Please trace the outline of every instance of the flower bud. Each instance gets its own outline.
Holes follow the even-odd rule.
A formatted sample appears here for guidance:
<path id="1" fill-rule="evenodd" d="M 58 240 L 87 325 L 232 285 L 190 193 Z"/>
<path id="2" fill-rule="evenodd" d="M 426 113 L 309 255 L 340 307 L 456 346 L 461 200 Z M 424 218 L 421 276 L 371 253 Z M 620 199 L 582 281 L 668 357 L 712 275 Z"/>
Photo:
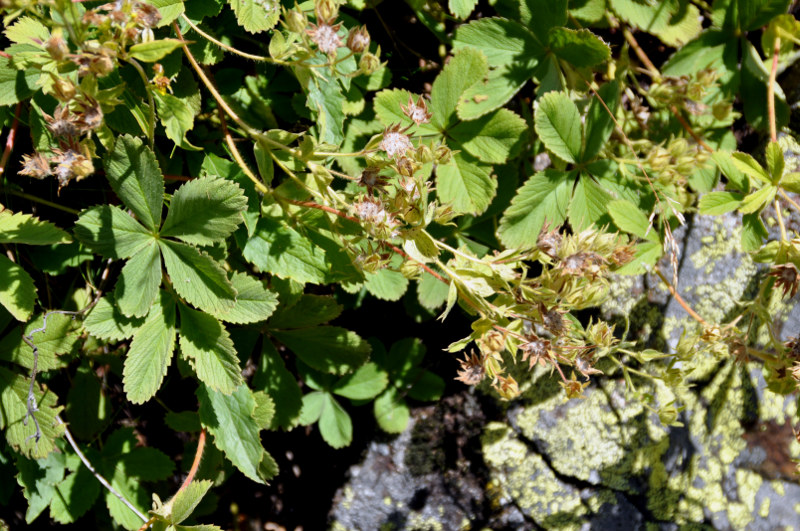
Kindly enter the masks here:
<path id="1" fill-rule="evenodd" d="M 369 52 L 364 52 L 359 61 L 359 68 L 362 73 L 366 75 L 370 75 L 379 69 L 381 65 L 379 58 L 375 55 Z"/>
<path id="2" fill-rule="evenodd" d="M 308 20 L 304 12 L 299 9 L 293 9 L 286 12 L 285 15 L 286 25 L 289 30 L 296 33 L 303 33 L 308 26 Z"/>
<path id="3" fill-rule="evenodd" d="M 334 0 L 316 0 L 315 11 L 317 16 L 318 22 L 331 23 L 338 17 L 338 3 Z"/>
<path id="4" fill-rule="evenodd" d="M 368 49 L 370 42 L 370 36 L 365 26 L 361 26 L 356 28 L 352 28 L 348 34 L 347 43 L 347 47 L 352 51 L 356 53 L 362 53 Z"/>
<path id="5" fill-rule="evenodd" d="M 63 60 L 69 52 L 69 49 L 65 41 L 61 35 L 54 34 L 48 39 L 44 45 L 45 49 L 52 58 L 57 61 Z"/>
<path id="6" fill-rule="evenodd" d="M 422 143 L 416 150 L 416 156 L 417 160 L 424 164 L 429 163 L 434 161 L 434 155 L 430 147 Z"/>
<path id="7" fill-rule="evenodd" d="M 71 100 L 76 95 L 76 89 L 73 83 L 67 79 L 60 77 L 56 77 L 53 82 L 52 91 L 53 95 L 60 101 L 65 103 Z"/>
<path id="8" fill-rule="evenodd" d="M 443 145 L 436 148 L 435 155 L 435 159 L 437 164 L 441 164 L 443 165 L 449 163 L 451 159 L 452 155 L 452 151 L 446 146 Z"/>

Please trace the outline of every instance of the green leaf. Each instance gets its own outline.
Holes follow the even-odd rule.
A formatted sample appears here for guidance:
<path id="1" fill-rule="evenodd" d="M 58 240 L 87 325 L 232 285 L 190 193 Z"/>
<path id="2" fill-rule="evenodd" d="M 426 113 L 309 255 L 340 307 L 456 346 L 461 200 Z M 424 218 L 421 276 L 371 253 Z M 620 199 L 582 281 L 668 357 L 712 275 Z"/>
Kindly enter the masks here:
<path id="1" fill-rule="evenodd" d="M 741 237 L 742 249 L 747 252 L 757 251 L 760 248 L 764 240 L 769 234 L 760 218 L 758 213 L 746 214 L 742 216 L 742 233 Z"/>
<path id="2" fill-rule="evenodd" d="M 549 48 L 560 58 L 577 67 L 592 67 L 608 60 L 611 56 L 610 47 L 588 29 L 574 30 L 562 27 L 554 27 L 548 32 Z"/>
<path id="3" fill-rule="evenodd" d="M 432 113 L 432 124 L 442 132 L 457 123 L 456 106 L 462 93 L 469 87 L 482 79 L 488 73 L 488 63 L 486 57 L 482 52 L 472 48 L 463 48 L 456 51 L 454 56 L 437 77 L 432 86 L 430 109 Z"/>
<path id="4" fill-rule="evenodd" d="M 182 412 L 167 411 L 164 418 L 165 424 L 175 431 L 192 432 L 199 432 L 202 428 L 198 413 L 194 411 L 180 411 Z"/>
<path id="5" fill-rule="evenodd" d="M 74 230 L 75 235 L 84 245 L 106 257 L 113 258 L 127 258 L 132 256 L 154 239 L 152 235 L 146 229 L 118 207 L 111 205 L 100 205 L 87 210 L 82 213 L 76 223 Z"/>
<path id="6" fill-rule="evenodd" d="M 777 187 L 770 185 L 768 185 L 744 197 L 739 208 L 739 211 L 744 214 L 750 214 L 759 211 L 765 207 L 774 199 L 777 192 Z"/>
<path id="7" fill-rule="evenodd" d="M 46 459 L 32 460 L 21 457 L 16 458 L 16 466 L 19 471 L 16 477 L 18 483 L 23 489 L 23 494 L 28 501 L 28 506 L 25 516 L 26 523 L 30 524 L 46 509 L 55 494 L 55 485 L 62 481 L 65 471 L 65 458 L 63 454 L 54 453 L 49 455 Z"/>
<path id="8" fill-rule="evenodd" d="M 202 480 L 200 481 L 193 481 L 184 488 L 180 489 L 168 503 L 169 510 L 168 515 L 168 521 L 173 524 L 178 524 L 190 516 L 202 499 L 213 485 L 213 481 L 209 480 Z"/>
<path id="9" fill-rule="evenodd" d="M 436 170 L 437 195 L 441 202 L 450 204 L 456 213 L 467 213 L 478 215 L 486 210 L 496 194 L 497 181 L 490 174 L 491 168 L 482 164 L 468 154 L 456 153 L 447 164 L 439 165 Z"/>
<path id="10" fill-rule="evenodd" d="M 37 69 L 29 69 L 24 71 L 18 70 L 11 66 L 8 58 L 0 57 L 0 106 L 6 106 L 13 105 L 28 98 L 37 90 L 36 85 L 41 76 L 41 71 Z"/>
<path id="11" fill-rule="evenodd" d="M 471 14 L 478 2 L 478 0 L 448 0 L 448 7 L 451 13 L 457 18 L 463 20 L 467 18 Z"/>
<path id="12" fill-rule="evenodd" d="M 239 470 L 252 480 L 264 484 L 270 478 L 265 475 L 266 470 L 260 465 L 268 454 L 260 444 L 259 427 L 253 417 L 256 405 L 250 390 L 246 385 L 241 385 L 232 393 L 227 395 L 213 390 L 201 384 L 196 392 L 201 406 L 199 410 L 202 424 L 214 437 L 214 443 Z"/>
<path id="13" fill-rule="evenodd" d="M 526 23 L 539 40 L 545 42 L 549 31 L 553 28 L 567 25 L 568 18 L 567 5 L 567 0 L 523 0 L 521 3 L 521 19 L 529 21 Z"/>
<path id="14" fill-rule="evenodd" d="M 765 184 L 771 184 L 771 179 L 769 175 L 759 163 L 749 154 L 739 152 L 735 152 L 731 154 L 733 165 L 740 171 L 745 174 L 760 181 Z"/>
<path id="15" fill-rule="evenodd" d="M 124 389 L 127 397 L 132 403 L 141 404 L 152 398 L 161 386 L 170 364 L 175 344 L 176 329 L 175 320 L 175 304 L 170 295 L 161 290 L 159 299 L 153 303 L 143 325 L 135 333 L 124 363 L 123 377 Z"/>
<path id="16" fill-rule="evenodd" d="M 646 214 L 639 209 L 635 204 L 623 199 L 608 202 L 608 211 L 616 226 L 621 230 L 637 236 L 643 239 L 647 239 L 653 236 L 653 230 Z"/>
<path id="17" fill-rule="evenodd" d="M 0 302 L 14 318 L 20 321 L 27 321 L 33 312 L 36 295 L 36 288 L 30 275 L 21 267 L 13 262 L 4 255 L 0 255 L 0 291 Z"/>
<path id="18" fill-rule="evenodd" d="M 247 31 L 251 33 L 258 33 L 272 29 L 278 22 L 280 14 L 280 2 L 277 0 L 230 0 L 230 5 L 236 15 L 239 24 Z"/>
<path id="19" fill-rule="evenodd" d="M 100 493 L 101 485 L 86 467 L 81 466 L 54 487 L 55 492 L 50 504 L 50 518 L 61 524 L 73 523 L 87 512 L 94 504 Z"/>
<path id="20" fill-rule="evenodd" d="M 274 332 L 274 336 L 291 350 L 305 363 L 316 370 L 337 374 L 344 374 L 362 365 L 367 359 L 371 349 L 368 343 L 355 333 L 339 327 L 327 326 L 321 326 L 312 328 Z"/>
<path id="21" fill-rule="evenodd" d="M 606 225 L 610 220 L 608 213 L 608 203 L 612 200 L 612 196 L 590 176 L 582 173 L 575 186 L 572 198 L 569 203 L 568 212 L 569 221 L 572 228 L 581 231 L 593 225 L 600 227 Z"/>
<path id="22" fill-rule="evenodd" d="M 408 396 L 413 399 L 423 401 L 436 401 L 440 399 L 445 389 L 445 384 L 444 380 L 433 372 L 421 369 L 417 369 L 408 376 L 410 377 L 403 379 L 411 385 L 408 391 Z"/>
<path id="23" fill-rule="evenodd" d="M 187 132 L 193 128 L 194 122 L 195 112 L 185 98 L 179 98 L 171 94 L 162 94 L 158 91 L 154 91 L 155 100 L 159 119 L 164 127 L 166 136 L 176 144 L 184 149 L 195 150 L 201 149 L 191 145 L 186 138 Z"/>
<path id="24" fill-rule="evenodd" d="M 164 190 L 164 181 L 154 153 L 146 146 L 140 138 L 127 135 L 118 137 L 113 151 L 108 156 L 105 163 L 107 177 L 114 191 L 120 198 L 133 212 L 145 227 L 155 232 L 160 224 Z"/>
<path id="25" fill-rule="evenodd" d="M 231 394 L 243 381 L 239 362 L 233 342 L 224 326 L 215 318 L 207 314 L 189 308 L 181 303 L 180 308 L 181 323 L 180 328 L 180 341 L 181 351 L 184 356 L 190 359 L 199 379 L 210 389 L 225 394 Z"/>
<path id="26" fill-rule="evenodd" d="M 275 414 L 272 419 L 270 429 L 275 430 L 279 428 L 290 429 L 298 423 L 302 404 L 302 394 L 295 376 L 287 370 L 284 362 L 271 341 L 264 339 L 262 354 L 254 376 L 252 382 L 253 387 L 267 392 L 280 407 L 276 409 Z"/>
<path id="27" fill-rule="evenodd" d="M 462 145 L 465 150 L 483 162 L 492 163 L 504 163 L 515 150 L 524 140 L 524 132 L 528 129 L 525 121 L 515 113 L 506 109 L 501 109 L 493 113 L 474 120 L 462 122 L 453 127 L 450 133 L 453 139 Z"/>
<path id="28" fill-rule="evenodd" d="M 793 172 L 784 174 L 780 182 L 780 186 L 787 191 L 795 193 L 800 193 L 800 173 L 796 172 Z"/>
<path id="29" fill-rule="evenodd" d="M 156 27 L 161 27 L 170 24 L 178 18 L 185 11 L 184 0 L 150 0 L 149 3 L 155 7 L 157 7 L 162 17 Z M 203 2 L 210 6 L 219 5 L 215 2 Z M 219 12 L 219 8 L 218 8 L 215 14 Z"/>
<path id="30" fill-rule="evenodd" d="M 162 274 L 159 247 L 154 239 L 148 245 L 127 261 L 116 284 L 115 297 L 118 307 L 123 314 L 128 317 L 143 317 L 147 314 L 153 301 L 157 296 Z"/>
<path id="31" fill-rule="evenodd" d="M 791 3 L 790 0 L 734 0 L 736 5 L 733 9 L 738 16 L 738 27 L 743 31 L 750 31 L 758 29 L 770 22 L 771 19 L 786 12 Z"/>
<path id="32" fill-rule="evenodd" d="M 405 338 L 394 343 L 389 350 L 384 368 L 388 370 L 393 379 L 398 379 L 408 374 L 414 368 L 422 362 L 426 352 L 426 348 L 420 339 L 414 338 Z"/>
<path id="33" fill-rule="evenodd" d="M 155 62 L 160 60 L 183 44 L 182 40 L 167 38 L 148 42 L 137 43 L 129 47 L 128 52 L 129 56 L 138 60 L 149 63 Z"/>
<path id="34" fill-rule="evenodd" d="M 439 308 L 446 302 L 449 289 L 448 284 L 441 281 L 428 273 L 423 273 L 418 284 L 417 291 L 419 303 L 425 308 L 429 310 L 433 310 Z"/>
<path id="35" fill-rule="evenodd" d="M 48 315 L 45 328 L 43 315 L 39 315 L 33 320 L 27 323 L 24 328 L 24 335 L 31 336 L 39 354 L 38 361 L 38 368 L 40 372 L 62 367 L 61 362 L 57 359 L 57 355 L 70 352 L 78 339 L 75 330 L 77 324 L 72 316 L 58 313 Z M 0 359 L 15 363 L 29 369 L 33 367 L 33 350 L 22 339 L 22 335 L 17 328 L 14 333 L 8 334 L 0 340 Z"/>
<path id="36" fill-rule="evenodd" d="M 336 394 L 354 400 L 363 400 L 372 399 L 383 391 L 388 383 L 388 376 L 386 372 L 382 370 L 374 363 L 367 363 L 359 368 L 356 372 L 341 379 L 334 385 L 331 391 Z"/>
<path id="37" fill-rule="evenodd" d="M 768 172 L 772 178 L 771 182 L 776 185 L 782 178 L 785 166 L 783 150 L 777 142 L 770 142 L 765 151 Z"/>
<path id="38" fill-rule="evenodd" d="M 534 123 L 536 131 L 546 148 L 566 162 L 575 163 L 580 159 L 581 149 L 581 124 L 580 115 L 575 104 L 565 92 L 549 92 L 537 100 L 538 106 L 535 112 Z"/>
<path id="39" fill-rule="evenodd" d="M 79 368 L 72 380 L 66 403 L 67 403 L 66 417 L 72 432 L 76 437 L 85 440 L 91 440 L 103 427 L 110 420 L 111 412 L 111 405 L 104 392 L 99 379 L 87 363 L 83 363 Z"/>
<path id="40" fill-rule="evenodd" d="M 21 213 L 13 213 L 9 210 L 4 209 L 0 211 L 0 243 L 26 244 L 33 245 L 45 245 L 69 242 L 71 239 L 69 234 L 48 222 L 40 220 L 32 215 Z"/>
<path id="41" fill-rule="evenodd" d="M 253 396 L 256 403 L 256 408 L 253 415 L 258 425 L 262 429 L 268 429 L 270 426 L 275 413 L 275 404 L 271 397 L 264 391 L 258 391 L 253 393 Z"/>
<path id="42" fill-rule="evenodd" d="M 233 233 L 243 220 L 242 213 L 247 208 L 247 199 L 238 185 L 230 180 L 210 177 L 202 177 L 188 182 L 179 188 L 173 196 L 167 216 L 161 231 L 161 236 L 172 236 L 194 245 L 210 245 L 223 240 Z"/>
<path id="43" fill-rule="evenodd" d="M 124 316 L 112 302 L 106 297 L 102 297 L 87 315 L 83 322 L 84 329 L 95 337 L 109 341 L 119 341 L 132 337 L 137 329 L 144 323 L 144 319 L 138 318 L 131 318 Z"/>
<path id="44" fill-rule="evenodd" d="M 4 430 L 7 441 L 10 447 L 26 457 L 35 459 L 44 458 L 55 449 L 54 441 L 64 433 L 64 425 L 55 419 L 63 407 L 57 405 L 57 396 L 50 390 L 43 394 L 38 384 L 34 386 L 34 394 L 38 408 L 34 413 L 41 430 L 41 437 L 37 442 L 34 438 L 35 430 L 34 422 L 30 419 L 25 423 L 27 412 L 27 399 L 29 387 L 28 378 L 12 372 L 0 365 L 0 429 Z"/>
<path id="45" fill-rule="evenodd" d="M 410 97 L 415 103 L 419 96 L 406 90 L 394 89 L 385 89 L 376 94 L 374 100 L 374 110 L 377 117 L 383 126 L 387 127 L 394 124 L 401 124 L 410 125 L 414 123 L 402 112 L 401 105 L 406 106 L 409 102 Z M 429 123 L 416 126 L 413 130 L 420 134 L 425 134 L 434 135 L 440 131 Z"/>
<path id="46" fill-rule="evenodd" d="M 295 67 L 295 75 L 306 93 L 306 105 L 315 116 L 316 128 L 318 132 L 318 141 L 336 145 L 341 143 L 344 137 L 343 126 L 345 119 L 344 108 L 346 104 L 346 99 L 342 91 L 341 85 L 336 77 L 330 76 L 321 79 L 310 72 L 315 69 L 305 67 L 301 68 Z"/>
<path id="47" fill-rule="evenodd" d="M 273 219 L 267 218 L 261 218 L 258 222 L 253 236 L 243 245 L 243 254 L 245 258 L 263 271 L 284 278 L 288 278 L 301 283 L 313 283 L 320 284 L 324 282 L 329 269 L 325 259 L 325 251 L 291 228 Z"/>
<path id="48" fill-rule="evenodd" d="M 369 273 L 365 274 L 366 281 L 364 285 L 368 292 L 380 300 L 397 301 L 404 295 L 407 290 L 409 282 L 400 272 L 385 268 L 373 273 Z"/>
<path id="49" fill-rule="evenodd" d="M 220 319 L 229 323 L 242 324 L 253 323 L 264 321 L 270 317 L 278 305 L 277 295 L 266 288 L 263 282 L 244 273 L 234 272 L 230 281 L 237 293 L 236 304 L 224 313 L 214 315 Z"/>
<path id="50" fill-rule="evenodd" d="M 322 408 L 319 420 L 319 429 L 323 439 L 333 448 L 341 448 L 349 445 L 352 441 L 352 421 L 349 415 L 334 398 L 330 393 L 323 393 Z"/>
<path id="51" fill-rule="evenodd" d="M 608 140 L 615 127 L 614 119 L 620 100 L 619 84 L 615 81 L 603 85 L 592 98 L 586 118 L 585 131 L 585 144 L 582 159 L 585 162 L 593 159 L 600 151 Z"/>
<path id="52" fill-rule="evenodd" d="M 302 398 L 302 408 L 299 419 L 299 423 L 306 426 L 310 425 L 318 421 L 320 417 L 324 403 L 324 392 L 316 391 L 305 395 Z"/>
<path id="53" fill-rule="evenodd" d="M 698 204 L 700 214 L 707 215 L 719 215 L 736 210 L 740 205 L 744 194 L 733 192 L 710 192 L 701 197 Z"/>
<path id="54" fill-rule="evenodd" d="M 206 253 L 188 245 L 166 240 L 158 240 L 160 245 L 167 271 L 176 292 L 187 301 L 203 311 L 214 314 L 223 314 L 232 308 L 235 303 L 236 293 L 223 268 Z"/>
<path id="55" fill-rule="evenodd" d="M 746 174 L 741 171 L 733 161 L 732 152 L 720 150 L 713 153 L 712 158 L 719 168 L 722 173 L 726 176 L 730 184 L 735 188 L 745 193 L 749 192 L 750 187 L 749 180 Z"/>
<path id="56" fill-rule="evenodd" d="M 379 426 L 385 431 L 389 433 L 401 433 L 406 427 L 410 417 L 410 412 L 408 406 L 395 387 L 390 387 L 387 391 L 377 398 L 374 403 L 374 413 Z"/>
<path id="57" fill-rule="evenodd" d="M 637 28 L 657 36 L 667 45 L 677 47 L 688 42 L 699 34 L 701 30 L 700 13 L 697 7 L 684 0 L 664 0 L 657 3 L 643 2 L 639 0 L 609 0 L 610 5 L 623 20 Z"/>
<path id="58" fill-rule="evenodd" d="M 28 16 L 24 16 L 17 19 L 13 25 L 7 27 L 4 32 L 9 41 L 21 44 L 34 44 L 38 46 L 46 42 L 50 38 L 50 33 L 46 26 L 36 19 Z"/>
<path id="59" fill-rule="evenodd" d="M 553 227 L 560 225 L 565 219 L 569 201 L 571 174 L 549 169 L 537 173 L 528 179 L 524 185 L 518 189 L 517 194 L 501 218 L 498 234 L 503 245 L 508 248 L 531 248 L 535 246 L 542 226 L 546 220 Z"/>
<path id="60" fill-rule="evenodd" d="M 269 321 L 270 328 L 277 329 L 310 327 L 329 322 L 339 316 L 343 310 L 343 306 L 339 305 L 333 297 L 309 294 L 304 294 L 291 305 L 281 307 Z"/>
<path id="61" fill-rule="evenodd" d="M 462 94 L 457 107 L 459 117 L 466 120 L 477 118 L 504 105 L 534 73 L 544 52 L 543 47 L 527 28 L 515 21 L 496 18 L 482 18 L 460 26 L 456 30 L 453 45 L 455 50 L 467 47 L 475 48 L 486 54 L 490 69 L 488 77 L 477 81 Z"/>
<path id="62" fill-rule="evenodd" d="M 741 42 L 743 47 L 740 74 L 741 82 L 739 88 L 739 92 L 746 120 L 754 127 L 766 130 L 770 120 L 767 110 L 766 100 L 768 95 L 769 74 L 770 70 L 763 60 L 753 44 L 744 38 Z M 776 126 L 779 130 L 789 122 L 789 107 L 780 83 L 774 83 L 774 90 L 775 116 Z"/>

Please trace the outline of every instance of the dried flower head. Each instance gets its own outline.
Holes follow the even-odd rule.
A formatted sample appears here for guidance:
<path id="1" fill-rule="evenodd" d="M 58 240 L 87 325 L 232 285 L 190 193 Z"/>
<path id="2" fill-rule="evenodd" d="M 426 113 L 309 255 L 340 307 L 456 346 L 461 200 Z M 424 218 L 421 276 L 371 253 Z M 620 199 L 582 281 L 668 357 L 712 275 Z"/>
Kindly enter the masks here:
<path id="1" fill-rule="evenodd" d="M 620 266 L 624 265 L 628 263 L 632 260 L 635 255 L 635 246 L 631 244 L 627 244 L 622 246 L 615 248 L 609 258 L 616 266 Z"/>
<path id="2" fill-rule="evenodd" d="M 552 258 L 556 258 L 562 243 L 562 237 L 557 227 L 552 230 L 549 230 L 549 223 L 545 222 L 537 239 L 537 249 Z"/>
<path id="3" fill-rule="evenodd" d="M 45 49 L 53 59 L 59 61 L 64 59 L 69 52 L 69 49 L 66 42 L 60 34 L 53 34 L 44 44 Z"/>
<path id="4" fill-rule="evenodd" d="M 76 124 L 82 133 L 88 133 L 100 127 L 103 123 L 104 114 L 98 101 L 86 95 L 78 104 L 78 111 Z"/>
<path id="5" fill-rule="evenodd" d="M 370 36 L 365 26 L 359 26 L 351 29 L 348 35 L 346 46 L 352 51 L 356 53 L 361 53 L 368 49 L 370 42 Z"/>
<path id="6" fill-rule="evenodd" d="M 56 108 L 52 117 L 45 113 L 44 116 L 48 128 L 54 136 L 63 137 L 77 137 L 80 133 L 80 129 L 78 123 L 78 118 L 70 112 L 67 106 L 61 105 Z"/>
<path id="7" fill-rule="evenodd" d="M 542 319 L 542 323 L 547 330 L 555 336 L 560 336 L 563 332 L 565 328 L 565 323 L 563 313 L 557 308 L 547 309 L 544 305 L 540 303 L 539 308 Z"/>
<path id="8" fill-rule="evenodd" d="M 415 104 L 411 95 L 409 95 L 408 104 L 405 106 L 401 105 L 402 112 L 415 123 L 418 125 L 430 122 L 432 114 L 428 109 L 427 104 L 421 95 L 419 96 Z"/>
<path id="9" fill-rule="evenodd" d="M 595 374 L 602 374 L 602 371 L 598 370 L 593 367 L 593 359 L 590 353 L 585 355 L 581 355 L 576 358 L 574 362 L 575 366 L 578 370 L 584 377 L 588 382 L 590 375 Z"/>
<path id="10" fill-rule="evenodd" d="M 133 10 L 133 20 L 139 25 L 146 28 L 151 28 L 156 26 L 160 21 L 162 17 L 157 8 L 144 2 L 135 2 Z"/>
<path id="11" fill-rule="evenodd" d="M 388 156 L 393 158 L 404 155 L 408 151 L 414 148 L 408 135 L 404 134 L 407 129 L 402 129 L 399 123 L 387 128 L 383 134 L 383 138 L 379 146 L 380 149 L 386 152 Z"/>
<path id="12" fill-rule="evenodd" d="M 360 185 L 366 187 L 369 195 L 372 196 L 375 189 L 382 193 L 385 193 L 385 187 L 387 183 L 386 177 L 379 175 L 380 168 L 376 167 L 367 167 L 362 172 L 357 182 Z"/>
<path id="13" fill-rule="evenodd" d="M 498 375 L 494 387 L 502 399 L 509 400 L 517 397 L 520 393 L 518 385 L 515 379 L 511 376 L 506 377 Z"/>
<path id="14" fill-rule="evenodd" d="M 589 382 L 581 383 L 574 379 L 574 373 L 571 380 L 563 381 L 559 383 L 564 389 L 568 399 L 578 398 L 584 398 L 583 394 L 583 390 L 589 385 Z"/>
<path id="15" fill-rule="evenodd" d="M 794 263 L 788 262 L 788 263 L 777 265 L 773 265 L 769 274 L 767 275 L 776 277 L 775 284 L 783 289 L 784 297 L 788 295 L 793 298 L 797 293 L 800 286 L 800 275 L 798 275 L 798 269 Z"/>
<path id="16" fill-rule="evenodd" d="M 22 162 L 23 168 L 17 173 L 38 179 L 43 179 L 53 174 L 52 173 L 48 159 L 41 154 L 37 152 L 32 155 L 23 155 Z"/>
<path id="17" fill-rule="evenodd" d="M 408 157 L 402 156 L 396 163 L 396 167 L 399 174 L 408 177 L 412 177 L 418 168 L 418 164 L 417 164 L 412 160 Z"/>
<path id="18" fill-rule="evenodd" d="M 459 360 L 460 368 L 458 371 L 458 375 L 455 379 L 464 383 L 467 385 L 477 385 L 482 381 L 485 375 L 485 372 L 481 358 L 472 350 L 471 354 L 465 355 L 464 360 Z"/>
<path id="19" fill-rule="evenodd" d="M 91 160 L 81 153 L 71 149 L 61 150 L 54 150 L 55 155 L 52 159 L 52 163 L 56 165 L 54 172 L 58 180 L 59 186 L 59 190 L 68 184 L 72 179 L 80 180 L 94 172 L 94 167 Z"/>
<path id="20" fill-rule="evenodd" d="M 573 276 L 585 276 L 591 278 L 595 278 L 600 271 L 601 266 L 606 260 L 601 256 L 594 252 L 581 251 L 573 254 L 564 259 L 559 266 L 565 274 Z"/>
<path id="21" fill-rule="evenodd" d="M 317 46 L 320 51 L 329 55 L 335 55 L 339 47 L 343 45 L 338 33 L 342 23 L 331 25 L 322 19 L 318 25 L 310 24 L 311 28 L 306 30 L 306 32 Z"/>
<path id="22" fill-rule="evenodd" d="M 789 348 L 787 355 L 790 359 L 800 361 L 800 336 L 792 338 L 784 344 L 788 350 Z"/>
<path id="23" fill-rule="evenodd" d="M 550 360 L 550 352 L 551 345 L 550 341 L 531 334 L 530 340 L 519 347 L 523 352 L 523 356 L 522 361 L 528 361 L 531 370 L 537 363 L 545 367 L 549 358 Z"/>
<path id="24" fill-rule="evenodd" d="M 362 220 L 373 223 L 380 223 L 385 222 L 389 214 L 380 200 L 369 197 L 357 202 L 353 205 L 357 216 Z"/>

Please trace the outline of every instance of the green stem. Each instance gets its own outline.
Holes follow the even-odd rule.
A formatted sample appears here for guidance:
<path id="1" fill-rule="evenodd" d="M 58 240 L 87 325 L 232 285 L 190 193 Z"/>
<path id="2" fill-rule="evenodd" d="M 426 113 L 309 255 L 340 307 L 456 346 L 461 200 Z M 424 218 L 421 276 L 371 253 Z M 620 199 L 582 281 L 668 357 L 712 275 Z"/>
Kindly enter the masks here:
<path id="1" fill-rule="evenodd" d="M 6 188 L 0 188 L 0 191 L 22 198 L 44 205 L 78 216 L 80 211 L 52 202 L 24 192 Z"/>

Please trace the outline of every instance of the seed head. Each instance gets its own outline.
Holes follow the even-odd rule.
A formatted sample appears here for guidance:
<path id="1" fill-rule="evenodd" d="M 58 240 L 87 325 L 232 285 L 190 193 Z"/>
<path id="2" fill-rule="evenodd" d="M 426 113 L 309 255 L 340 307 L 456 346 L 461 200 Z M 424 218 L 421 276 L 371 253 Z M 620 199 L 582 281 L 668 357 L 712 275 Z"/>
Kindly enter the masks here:
<path id="1" fill-rule="evenodd" d="M 383 176 L 379 175 L 380 168 L 376 167 L 368 167 L 363 170 L 360 177 L 357 181 L 359 185 L 366 187 L 369 195 L 372 196 L 375 189 L 382 193 L 385 193 L 385 187 L 387 183 L 387 179 Z"/>
<path id="2" fill-rule="evenodd" d="M 337 33 L 342 24 L 337 24 L 332 26 L 325 22 L 321 22 L 316 26 L 311 23 L 311 29 L 306 30 L 311 39 L 317 46 L 320 51 L 329 55 L 335 55 L 338 48 L 342 46 L 342 42 Z"/>
<path id="3" fill-rule="evenodd" d="M 22 162 L 23 168 L 17 173 L 38 179 L 43 179 L 53 174 L 52 173 L 49 161 L 41 154 L 37 152 L 32 155 L 23 155 Z"/>
<path id="4" fill-rule="evenodd" d="M 460 368 L 458 371 L 458 375 L 455 379 L 464 383 L 467 385 L 476 385 L 480 383 L 485 376 L 485 370 L 481 359 L 473 350 L 470 355 L 465 355 L 464 360 L 459 360 Z"/>
<path id="5" fill-rule="evenodd" d="M 401 129 L 400 125 L 398 124 L 388 127 L 384 132 L 382 141 L 379 145 L 380 149 L 385 151 L 389 157 L 394 158 L 399 155 L 401 156 L 413 148 L 413 146 L 408 135 L 404 134 L 405 129 Z"/>
<path id="6" fill-rule="evenodd" d="M 562 261 L 559 266 L 565 274 L 573 276 L 585 276 L 591 278 L 596 278 L 600 271 L 602 265 L 605 261 L 603 257 L 594 252 L 581 251 L 569 256 Z"/>
<path id="7" fill-rule="evenodd" d="M 433 114 L 428 110 L 427 105 L 422 96 L 419 96 L 416 105 L 413 101 L 412 96 L 409 95 L 409 98 L 407 106 L 401 105 L 401 109 L 405 115 L 418 125 L 429 122 Z"/>
<path id="8" fill-rule="evenodd" d="M 537 246 L 540 251 L 552 258 L 556 258 L 560 249 L 562 241 L 562 237 L 557 228 L 553 229 L 552 231 L 548 231 L 549 225 L 545 223 L 537 239 Z"/>
<path id="9" fill-rule="evenodd" d="M 551 347 L 550 341 L 531 334 L 530 340 L 519 347 L 523 352 L 522 362 L 527 360 L 531 369 L 538 363 L 544 367 L 550 357 L 549 351 Z"/>
<path id="10" fill-rule="evenodd" d="M 57 107 L 52 117 L 46 114 L 44 116 L 48 128 L 54 136 L 65 137 L 77 137 L 80 133 L 77 117 L 70 112 L 67 106 L 62 105 Z"/>
<path id="11" fill-rule="evenodd" d="M 798 269 L 794 263 L 788 262 L 788 263 L 777 265 L 773 265 L 769 274 L 767 275 L 776 277 L 775 284 L 783 289 L 784 297 L 788 295 L 793 298 L 797 293 L 800 286 L 800 275 L 798 275 Z"/>

